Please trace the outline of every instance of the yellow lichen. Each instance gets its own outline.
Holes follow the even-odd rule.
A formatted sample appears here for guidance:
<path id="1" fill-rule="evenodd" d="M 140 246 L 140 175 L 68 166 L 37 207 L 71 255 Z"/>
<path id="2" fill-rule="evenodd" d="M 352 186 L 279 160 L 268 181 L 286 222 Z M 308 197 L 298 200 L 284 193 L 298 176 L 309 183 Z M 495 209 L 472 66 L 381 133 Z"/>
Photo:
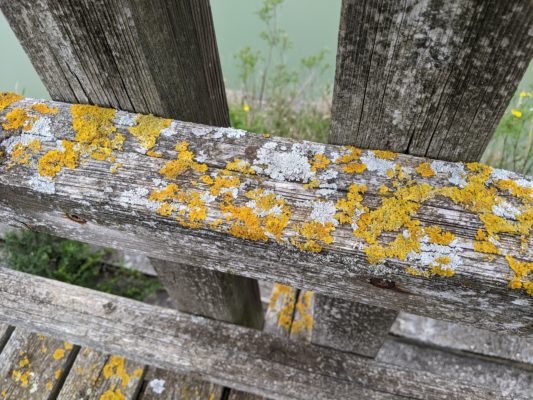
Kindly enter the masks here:
<path id="1" fill-rule="evenodd" d="M 334 241 L 331 235 L 335 228 L 332 222 L 323 223 L 315 221 L 308 221 L 295 226 L 295 231 L 301 235 L 301 237 L 295 237 L 291 238 L 291 243 L 303 251 L 322 252 L 322 244 L 330 244 Z"/>
<path id="2" fill-rule="evenodd" d="M 124 395 L 120 389 L 116 389 L 114 390 L 108 390 L 103 393 L 100 397 L 99 400 L 125 400 L 125 396 Z"/>
<path id="3" fill-rule="evenodd" d="M 311 291 L 306 291 L 300 295 L 300 302 L 299 300 L 296 306 L 297 312 L 291 330 L 291 334 L 297 334 L 302 331 L 311 332 L 312 328 L 313 328 L 312 299 L 315 294 Z"/>
<path id="4" fill-rule="evenodd" d="M 41 176 L 55 177 L 61 170 L 64 167 L 71 169 L 75 169 L 78 165 L 80 153 L 76 145 L 72 142 L 67 140 L 63 140 L 62 143 L 63 150 L 50 150 L 39 159 L 38 164 L 38 169 Z"/>
<path id="5" fill-rule="evenodd" d="M 382 194 L 384 194 L 388 192 L 389 190 L 389 188 L 385 185 L 381 185 L 379 189 L 379 193 Z"/>
<path id="6" fill-rule="evenodd" d="M 355 147 L 351 146 L 342 147 L 344 152 L 345 150 L 345 154 L 337 158 L 335 161 L 336 164 L 344 164 L 342 168 L 344 172 L 350 173 L 351 174 L 364 172 L 366 169 L 366 165 L 362 163 L 355 161 L 358 161 L 361 155 L 362 151 Z"/>
<path id="7" fill-rule="evenodd" d="M 122 387 L 127 387 L 132 377 L 127 371 L 125 367 L 125 358 L 113 355 L 112 355 L 107 362 L 102 371 L 105 378 L 109 379 L 113 377 L 120 379 Z"/>
<path id="8" fill-rule="evenodd" d="M 199 180 L 203 183 L 207 185 L 212 185 L 214 184 L 214 180 L 208 175 L 203 175 L 201 176 L 200 176 Z"/>
<path id="9" fill-rule="evenodd" d="M 6 108 L 11 104 L 20 100 L 24 98 L 24 97 L 15 93 L 7 92 L 0 92 L 0 111 Z"/>
<path id="10" fill-rule="evenodd" d="M 533 274 L 533 262 L 522 262 L 517 260 L 511 256 L 506 256 L 506 259 L 510 268 L 513 270 L 514 274 L 510 281 L 509 286 L 513 289 L 518 289 L 524 287 L 528 295 L 533 296 L 533 280 L 528 279 L 528 275 Z"/>
<path id="11" fill-rule="evenodd" d="M 319 187 L 320 185 L 320 183 L 318 179 L 313 178 L 306 184 L 304 184 L 304 188 L 309 189 L 314 189 Z"/>
<path id="12" fill-rule="evenodd" d="M 310 162 L 311 166 L 311 171 L 313 172 L 317 172 L 317 170 L 321 169 L 325 169 L 330 164 L 330 160 L 325 156 L 322 154 L 315 154 L 312 161 Z"/>
<path id="13" fill-rule="evenodd" d="M 255 175 L 255 172 L 251 167 L 249 162 L 238 158 L 236 158 L 232 161 L 227 163 L 226 168 L 226 169 L 230 171 L 239 172 L 244 174 Z"/>
<path id="14" fill-rule="evenodd" d="M 405 270 L 407 273 L 413 276 L 420 276 L 428 278 L 431 275 L 429 271 L 423 271 L 417 268 L 411 267 L 407 267 Z"/>
<path id="15" fill-rule="evenodd" d="M 38 118 L 36 117 L 29 116 L 24 108 L 15 108 L 5 116 L 5 121 L 3 124 L 3 128 L 7 130 L 17 129 L 22 128 L 23 131 L 27 131 L 32 128 L 33 124 Z"/>
<path id="16" fill-rule="evenodd" d="M 71 111 L 73 123 L 73 128 L 76 133 L 75 140 L 79 145 L 79 150 L 91 157 L 97 160 L 103 161 L 108 159 L 112 159 L 112 154 L 113 150 L 121 150 L 125 139 L 123 135 L 117 132 L 117 127 L 113 124 L 113 120 L 116 114 L 116 110 L 97 106 L 76 104 L 71 106 Z"/>
<path id="17" fill-rule="evenodd" d="M 137 125 L 128 129 L 128 130 L 140 143 L 144 148 L 148 150 L 154 147 L 162 130 L 169 127 L 172 121 L 171 119 L 166 119 L 149 115 L 145 115 L 137 114 Z"/>
<path id="18" fill-rule="evenodd" d="M 427 162 L 423 162 L 425 163 L 422 163 L 415 169 L 417 173 L 423 177 L 431 177 L 436 175 L 434 171 L 432 170 L 431 165 Z"/>
<path id="19" fill-rule="evenodd" d="M 161 158 L 162 156 L 162 154 L 161 153 L 150 150 L 146 152 L 146 156 L 147 155 L 150 157 L 157 158 Z"/>
<path id="20" fill-rule="evenodd" d="M 288 332 L 291 327 L 295 304 L 295 290 L 288 286 L 277 283 L 275 283 L 272 292 L 269 309 L 277 309 L 277 324 Z"/>
<path id="21" fill-rule="evenodd" d="M 336 207 L 339 212 L 334 217 L 342 224 L 352 224 L 356 211 L 359 210 L 359 212 L 366 212 L 368 209 L 362 205 L 363 195 L 367 189 L 366 185 L 351 184 L 348 193 L 345 199 L 339 199 L 336 204 Z"/>
<path id="22" fill-rule="evenodd" d="M 64 358 L 65 354 L 65 350 L 63 348 L 59 348 L 54 351 L 53 356 L 54 360 L 60 360 Z"/>
<path id="23" fill-rule="evenodd" d="M 41 114 L 57 114 L 59 111 L 59 109 L 54 107 L 50 107 L 47 105 L 43 103 L 38 103 L 31 106 L 31 109 Z"/>
<path id="24" fill-rule="evenodd" d="M 398 154 L 390 151 L 377 150 L 373 150 L 374 155 L 379 158 L 383 159 L 387 159 L 391 160 L 392 159 L 396 159 L 398 156 Z"/>
<path id="25" fill-rule="evenodd" d="M 166 164 L 160 171 L 160 173 L 169 179 L 176 179 L 177 177 L 190 169 L 194 170 L 201 173 L 205 173 L 208 169 L 206 164 L 198 163 L 194 161 L 194 154 L 188 149 L 189 143 L 185 141 L 179 142 L 176 146 L 177 155 L 176 159 L 168 162 Z"/>
<path id="26" fill-rule="evenodd" d="M 428 226 L 424 228 L 424 232 L 428 235 L 430 243 L 433 243 L 441 245 L 448 245 L 456 238 L 454 234 L 450 232 L 443 232 L 439 226 Z"/>
<path id="27" fill-rule="evenodd" d="M 367 168 L 366 164 L 362 163 L 351 163 L 344 166 L 343 166 L 342 170 L 347 173 L 351 174 L 364 172 Z"/>
<path id="28" fill-rule="evenodd" d="M 41 145 L 40 140 L 36 139 L 31 141 L 27 146 L 22 143 L 18 142 L 20 143 L 15 144 L 11 153 L 11 162 L 8 168 L 9 168 L 13 165 L 17 164 L 21 165 L 28 164 L 32 155 L 38 153 L 41 149 Z"/>

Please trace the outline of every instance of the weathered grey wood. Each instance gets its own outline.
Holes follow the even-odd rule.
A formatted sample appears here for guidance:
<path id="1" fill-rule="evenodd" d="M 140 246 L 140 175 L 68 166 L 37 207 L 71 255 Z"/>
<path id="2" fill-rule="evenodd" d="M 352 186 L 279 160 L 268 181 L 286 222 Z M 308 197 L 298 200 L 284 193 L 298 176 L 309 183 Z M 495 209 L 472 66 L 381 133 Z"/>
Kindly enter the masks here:
<path id="1" fill-rule="evenodd" d="M 320 296 L 315 296 L 314 292 L 307 290 L 299 290 L 295 306 L 295 310 L 290 332 L 291 339 L 298 340 L 310 343 L 322 344 L 322 337 L 317 337 L 315 341 L 315 330 L 317 323 L 327 324 L 328 319 L 316 320 L 316 306 L 315 299 Z M 343 347 L 337 347 L 334 343 L 331 347 L 344 351 L 347 351 Z M 351 303 L 341 299 L 334 299 L 337 301 L 344 303 Z"/>
<path id="2" fill-rule="evenodd" d="M 210 8 L 209 0 L 158 0 L 148 3 L 142 0 L 84 1 L 73 3 L 68 1 L 34 0 L 17 2 L 0 1 L 0 6 L 54 100 L 96 104 L 218 126 L 229 126 L 229 115 Z M 154 265 L 179 310 L 260 328 L 262 323 L 257 283 L 245 277 L 236 278 L 223 273 L 206 271 L 202 273 L 202 291 L 188 290 L 201 287 L 193 276 L 199 265 L 153 261 Z M 171 279 L 167 286 L 166 277 Z"/>
<path id="3" fill-rule="evenodd" d="M 277 337 L 256 330 L 181 313 L 175 310 L 160 308 L 131 300 L 30 275 L 0 267 L 0 320 L 70 340 L 79 345 L 90 347 L 102 352 L 122 355 L 131 360 L 181 372 L 191 373 L 215 383 L 276 399 L 343 398 L 387 399 L 400 398 L 463 399 L 493 399 L 502 397 L 496 391 L 454 381 L 442 380 L 437 375 L 414 371 L 409 368 L 398 368 L 360 356 Z"/>
<path id="4" fill-rule="evenodd" d="M 321 345 L 340 349 L 371 357 L 375 357 L 384 342 L 397 315 L 396 311 L 365 305 L 359 303 L 342 301 L 324 296 L 315 296 L 314 301 L 314 322 L 312 332 L 312 342 Z"/>
<path id="5" fill-rule="evenodd" d="M 533 339 L 486 331 L 469 326 L 460 325 L 404 313 L 400 313 L 390 332 L 404 339 L 414 340 L 434 346 L 446 348 L 525 363 L 533 365 Z"/>
<path id="6" fill-rule="evenodd" d="M 529 63 L 533 53 L 533 38 L 530 34 L 533 20 L 533 6 L 530 0 L 511 1 L 441 0 L 414 0 L 381 2 L 377 0 L 343 0 L 340 27 L 332 112 L 332 140 L 336 143 L 355 143 L 364 148 L 391 149 L 398 152 L 456 161 L 471 161 L 479 159 Z"/>
<path id="7" fill-rule="evenodd" d="M 209 382 L 200 380 L 194 377 L 150 367 L 145 378 L 143 388 L 138 398 L 140 400 L 222 400 L 223 387 Z"/>
<path id="8" fill-rule="evenodd" d="M 371 151 L 362 151 L 360 157 L 371 169 L 355 175 L 345 172 L 346 165 L 332 162 L 324 169 L 313 174 L 309 163 L 320 151 L 327 160 L 337 160 L 338 154 L 348 151 L 337 146 L 298 142 L 282 138 L 270 138 L 226 128 L 213 128 L 175 121 L 159 138 L 155 149 L 161 153 L 161 158 L 146 156 L 126 124 L 135 124 L 135 116 L 120 112 L 115 127 L 125 135 L 124 149 L 114 151 L 115 162 L 125 164 L 113 174 L 111 162 L 94 160 L 81 154 L 81 164 L 75 169 L 64 168 L 54 179 L 40 176 L 36 164 L 48 150 L 58 151 L 58 139 L 74 140 L 70 105 L 49 101 L 49 106 L 58 107 L 58 113 L 38 117 L 33 133 L 0 128 L 0 137 L 11 136 L 0 144 L 7 150 L 0 167 L 0 219 L 12 225 L 22 225 L 91 243 L 137 250 L 156 258 L 181 261 L 189 265 L 202 265 L 210 269 L 279 282 L 340 298 L 478 326 L 490 329 L 529 335 L 533 328 L 533 298 L 523 290 L 508 288 L 513 272 L 505 255 L 525 263 L 531 262 L 531 235 L 498 233 L 497 256 L 473 250 L 479 230 L 487 228 L 479 217 L 494 218 L 502 223 L 488 228 L 497 232 L 505 226 L 526 228 L 527 218 L 522 224 L 484 210 L 482 214 L 461 202 L 454 204 L 449 191 L 463 195 L 469 202 L 471 189 L 482 193 L 490 188 L 494 202 L 516 208 L 518 215 L 531 213 L 531 178 L 475 164 L 468 166 L 393 154 L 394 160 L 381 159 Z M 304 248 L 309 241 L 299 228 L 311 223 L 310 235 L 320 235 L 318 229 L 324 218 L 334 224 L 338 201 L 346 198 L 346 192 L 353 183 L 367 186 L 360 207 L 368 207 L 368 213 L 393 211 L 396 216 L 407 205 L 419 207 L 411 222 L 422 227 L 436 226 L 455 236 L 452 245 L 439 247 L 437 252 L 426 237 L 419 238 L 420 252 L 413 252 L 404 260 L 388 256 L 376 264 L 367 258 L 368 242 L 354 235 L 351 223 L 339 223 L 331 233 L 331 243 L 315 240 L 321 252 L 300 251 L 294 244 Z M 284 230 L 280 229 L 279 243 L 272 239 L 248 240 L 232 235 L 232 226 L 240 227 L 232 213 L 222 210 L 230 196 L 233 205 L 244 205 L 243 212 L 254 212 L 249 193 L 255 187 L 257 196 L 270 189 L 291 212 Z M 176 214 L 166 218 L 156 212 L 162 203 L 149 200 L 150 193 L 158 193 L 171 182 L 178 185 L 184 197 L 196 192 L 206 196 L 205 219 L 200 219 L 196 229 L 188 229 L 188 220 L 178 220 Z M 226 177 L 239 180 L 239 187 L 229 188 L 236 195 L 223 195 L 212 185 L 197 181 L 202 173 L 190 170 L 167 181 L 159 171 L 178 156 L 174 145 L 187 142 L 193 156 L 201 157 L 211 178 L 226 181 Z M 28 163 L 11 167 L 14 144 L 32 137 L 40 138 L 41 150 L 31 156 Z M 433 275 L 427 259 L 444 253 L 454 259 L 452 277 Z M 315 177 L 328 184 L 323 176 L 335 176 L 335 186 L 327 192 L 306 188 L 303 183 Z M 247 162 L 258 171 L 254 174 L 243 174 L 223 168 L 236 159 Z M 406 203 L 397 194 L 419 190 L 430 190 L 428 199 Z M 393 239 L 404 240 L 403 228 L 383 232 L 377 240 L 381 247 Z M 37 101 L 27 99 L 14 103 L 0 112 L 2 120 L 14 107 L 29 111 Z M 434 176 L 421 178 L 417 170 L 427 162 L 436 169 Z M 405 178 L 400 180 L 381 172 L 386 168 L 400 169 Z M 244 231 L 244 238 L 258 239 L 252 235 L 266 234 L 264 224 L 258 230 Z M 509 194 L 505 184 L 523 193 L 521 199 Z M 282 160 L 293 160 L 295 169 L 288 169 Z M 38 126 L 45 123 L 50 124 L 50 131 Z M 330 211 L 320 211 L 325 201 Z M 391 188 L 385 193 L 380 192 L 384 186 Z M 177 201 L 176 207 L 187 206 Z"/>
<path id="9" fill-rule="evenodd" d="M 0 353 L 1 353 L 5 345 L 8 341 L 14 329 L 14 328 L 6 324 L 4 324 L 0 323 Z"/>
<path id="10" fill-rule="evenodd" d="M 152 263 L 157 271 L 158 276 L 165 285 L 173 302 L 179 310 L 190 313 L 210 317 L 244 326 L 260 329 L 263 323 L 263 312 L 258 285 L 256 281 L 242 276 L 224 273 L 217 271 L 169 261 L 153 259 Z"/>
<path id="11" fill-rule="evenodd" d="M 122 357 L 106 355 L 98 352 L 90 348 L 83 348 L 79 352 L 67 378 L 57 398 L 59 400 L 68 400 L 72 399 L 81 400 L 102 399 L 113 399 L 118 398 L 126 400 L 136 399 L 141 387 L 143 381 L 144 365 L 127 360 Z"/>
<path id="12" fill-rule="evenodd" d="M 423 371 L 436 374 L 450 381 L 461 381 L 468 382 L 473 386 L 490 387 L 508 397 L 517 400 L 527 400 L 531 398 L 531 389 L 533 385 L 533 371 L 532 367 L 485 357 L 478 357 L 468 354 L 453 352 L 446 349 L 428 347 L 425 343 L 390 339 L 385 342 L 376 359 L 380 362 L 384 362 L 418 371 Z"/>
<path id="13" fill-rule="evenodd" d="M 17 328 L 11 336 L 0 355 L 0 398 L 5 399 L 24 399 L 41 400 L 55 399 L 73 363 L 79 348 L 72 344 Z"/>
<path id="14" fill-rule="evenodd" d="M 247 393 L 240 391 L 232 390 L 228 396 L 228 400 L 268 400 L 264 397 L 255 395 L 248 393 Z"/>
<path id="15" fill-rule="evenodd" d="M 209 0 L 156 0 L 149 3 L 141 0 L 85 1 L 22 0 L 17 1 L 1 0 L 0 7 L 53 99 L 72 102 L 89 103 L 221 126 L 229 126 L 227 105 L 210 9 Z"/>

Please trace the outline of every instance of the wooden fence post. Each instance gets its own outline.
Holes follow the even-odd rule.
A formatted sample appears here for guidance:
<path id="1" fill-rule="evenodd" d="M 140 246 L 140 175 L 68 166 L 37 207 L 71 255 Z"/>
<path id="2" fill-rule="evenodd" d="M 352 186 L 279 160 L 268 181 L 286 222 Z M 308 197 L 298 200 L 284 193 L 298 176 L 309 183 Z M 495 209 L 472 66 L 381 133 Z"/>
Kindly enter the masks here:
<path id="1" fill-rule="evenodd" d="M 23 0 L 19 1 L 0 0 L 1 8 L 53 99 L 70 102 L 89 103 L 184 120 L 220 126 L 229 126 L 229 116 L 210 7 L 208 0 L 156 0 L 148 2 L 142 0 L 80 1 Z M 152 259 L 153 264 L 178 308 L 182 311 L 258 328 L 262 325 L 263 317 L 257 281 L 177 262 L 171 263 Z"/>
<path id="2" fill-rule="evenodd" d="M 504 112 L 533 54 L 533 41 L 530 37 L 533 8 L 527 0 L 512 2 L 457 0 L 445 2 L 437 0 L 415 0 L 383 2 L 375 0 L 343 0 L 339 33 L 336 74 L 333 99 L 331 143 L 353 145 L 364 148 L 393 151 L 452 161 L 478 161 Z M 314 300 L 313 342 L 371 356 L 376 355 L 398 313 L 380 308 L 317 295 Z M 384 290 L 389 286 L 383 281 Z"/>

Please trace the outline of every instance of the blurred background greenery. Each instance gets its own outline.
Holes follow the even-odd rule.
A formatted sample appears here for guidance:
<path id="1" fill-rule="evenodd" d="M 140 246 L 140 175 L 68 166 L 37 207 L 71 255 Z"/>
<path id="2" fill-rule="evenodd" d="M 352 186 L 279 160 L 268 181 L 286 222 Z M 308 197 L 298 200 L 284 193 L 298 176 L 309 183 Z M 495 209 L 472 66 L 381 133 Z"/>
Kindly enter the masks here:
<path id="1" fill-rule="evenodd" d="M 214 21 L 222 67 L 229 99 L 232 126 L 255 132 L 326 142 L 330 124 L 330 108 L 341 0 L 306 0 L 305 16 L 301 12 L 301 2 L 294 0 L 211 0 Z M 13 268 L 138 299 L 151 297 L 159 287 L 156 279 L 109 265 L 105 250 L 97 251 L 84 244 L 29 232 L 8 233 L 0 243 L 6 262 Z M 533 174 L 533 62 L 529 67 L 481 160 L 495 167 L 508 169 L 525 174 Z M 4 60 L 0 65 L 0 91 L 14 91 L 31 97 L 48 98 L 48 94 L 4 17 L 0 12 L 0 52 Z"/>

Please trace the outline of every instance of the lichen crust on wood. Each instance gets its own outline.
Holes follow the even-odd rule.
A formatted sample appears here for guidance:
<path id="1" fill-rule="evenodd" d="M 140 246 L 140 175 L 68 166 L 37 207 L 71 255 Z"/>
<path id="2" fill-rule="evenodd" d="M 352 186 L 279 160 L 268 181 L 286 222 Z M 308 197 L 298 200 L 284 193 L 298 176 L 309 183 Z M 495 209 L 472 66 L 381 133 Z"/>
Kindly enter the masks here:
<path id="1" fill-rule="evenodd" d="M 452 163 L 378 151 L 267 137 L 231 128 L 219 128 L 135 114 L 94 106 L 25 99 L 12 94 L 2 94 L 0 116 L 0 172 L 0 204 L 9 209 L 20 207 L 16 201 L 21 195 L 58 202 L 58 209 L 76 210 L 88 221 L 119 230 L 126 223 L 150 230 L 170 243 L 185 242 L 205 253 L 205 243 L 211 243 L 211 257 L 225 246 L 248 246 L 250 250 L 270 248 L 282 262 L 284 256 L 301 259 L 303 264 L 314 260 L 316 265 L 336 265 L 334 272 L 344 276 L 387 277 L 395 280 L 411 293 L 434 286 L 441 292 L 453 285 L 465 294 L 470 290 L 489 299 L 504 295 L 519 308 L 530 306 L 533 293 L 533 267 L 531 247 L 531 231 L 533 224 L 533 182 L 531 178 L 476 163 Z M 453 303 L 458 299 L 439 293 L 440 301 Z M 218 266 L 214 268 L 244 268 L 238 260 L 234 267 Z M 528 325 L 515 320 L 514 328 Z M 295 283 L 287 277 L 282 277 L 281 282 Z M 388 304 L 392 309 L 402 305 Z"/>

